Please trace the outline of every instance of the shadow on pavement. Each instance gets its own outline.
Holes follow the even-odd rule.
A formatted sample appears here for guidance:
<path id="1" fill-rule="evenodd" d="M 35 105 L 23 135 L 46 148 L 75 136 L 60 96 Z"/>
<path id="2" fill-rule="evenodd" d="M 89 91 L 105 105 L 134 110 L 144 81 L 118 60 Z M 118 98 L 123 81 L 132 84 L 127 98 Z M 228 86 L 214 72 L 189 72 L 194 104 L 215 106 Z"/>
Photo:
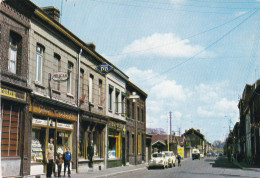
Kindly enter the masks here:
<path id="1" fill-rule="evenodd" d="M 211 167 L 219 168 L 223 168 L 236 169 L 240 169 L 240 168 L 231 162 L 228 161 L 227 157 L 221 156 L 223 157 L 219 157 L 216 159 L 211 161 L 214 161 L 214 163 L 209 163 L 213 166 Z"/>

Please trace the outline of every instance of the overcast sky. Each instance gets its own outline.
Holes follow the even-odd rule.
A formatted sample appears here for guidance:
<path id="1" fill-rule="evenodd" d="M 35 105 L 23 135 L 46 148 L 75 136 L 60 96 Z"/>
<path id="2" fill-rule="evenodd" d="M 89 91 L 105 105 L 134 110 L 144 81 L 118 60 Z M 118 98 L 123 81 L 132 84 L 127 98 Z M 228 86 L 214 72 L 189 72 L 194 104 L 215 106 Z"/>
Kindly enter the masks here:
<path id="1" fill-rule="evenodd" d="M 66 0 L 31 0 L 40 7 L 49 6 L 54 6 L 62 10 L 61 23 L 84 41 L 96 43 L 96 51 L 105 57 L 128 75 L 131 81 L 148 94 L 147 103 L 147 127 L 155 128 L 160 127 L 169 132 L 169 112 L 172 112 L 172 125 L 175 132 L 180 128 L 182 132 L 190 128 L 200 129 L 210 143 L 218 139 L 223 140 L 227 136 L 230 120 L 232 121 L 231 127 L 239 120 L 238 107 L 238 101 L 241 96 L 246 83 L 253 84 L 259 76 L 259 13 L 260 1 L 254 0 Z"/>

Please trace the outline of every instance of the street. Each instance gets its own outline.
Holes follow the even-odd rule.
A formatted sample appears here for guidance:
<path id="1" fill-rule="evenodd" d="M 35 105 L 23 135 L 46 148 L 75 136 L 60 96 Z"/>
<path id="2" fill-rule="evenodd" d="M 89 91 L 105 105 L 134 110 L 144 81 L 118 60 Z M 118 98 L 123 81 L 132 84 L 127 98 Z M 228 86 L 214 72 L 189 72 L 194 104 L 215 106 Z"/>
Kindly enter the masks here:
<path id="1" fill-rule="evenodd" d="M 97 176 L 98 177 L 112 177 L 116 178 L 125 177 L 123 178 L 143 177 L 156 178 L 160 177 L 171 178 L 169 177 L 176 178 L 191 178 L 189 177 L 198 178 L 208 178 L 231 177 L 240 177 L 255 178 L 260 177 L 259 172 L 250 170 L 242 170 L 237 167 L 232 163 L 228 162 L 226 157 L 219 157 L 217 158 L 213 157 L 207 158 L 199 160 L 194 160 L 188 159 L 182 162 L 182 167 L 177 167 L 165 169 L 152 169 L 148 170 L 147 168 L 139 169 L 135 171 L 123 172 L 125 173 L 114 175 L 117 173 L 113 173 L 113 175 Z"/>

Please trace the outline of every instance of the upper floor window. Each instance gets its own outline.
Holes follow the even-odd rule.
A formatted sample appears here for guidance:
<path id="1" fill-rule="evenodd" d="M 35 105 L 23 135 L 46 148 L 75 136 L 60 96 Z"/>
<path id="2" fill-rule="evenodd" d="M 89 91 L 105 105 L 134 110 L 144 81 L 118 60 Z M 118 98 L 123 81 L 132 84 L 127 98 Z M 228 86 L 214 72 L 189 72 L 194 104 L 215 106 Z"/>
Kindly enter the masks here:
<path id="1" fill-rule="evenodd" d="M 125 113 L 125 98 L 126 94 L 125 93 L 121 93 L 121 113 L 124 117 Z"/>
<path id="2" fill-rule="evenodd" d="M 38 44 L 37 43 L 36 50 L 36 81 L 41 82 L 42 82 L 42 71 L 43 57 L 44 47 Z"/>
<path id="3" fill-rule="evenodd" d="M 98 94 L 98 104 L 101 105 L 102 105 L 102 80 L 99 80 Z"/>
<path id="4" fill-rule="evenodd" d="M 89 102 L 92 103 L 93 103 L 94 98 L 93 97 L 93 90 L 94 84 L 93 86 L 94 82 L 93 84 L 94 80 L 94 76 L 92 75 L 90 75 L 89 78 Z"/>
<path id="5" fill-rule="evenodd" d="M 115 101 L 116 99 L 115 104 L 115 112 L 118 113 L 119 111 L 119 101 L 120 103 L 119 98 L 120 90 L 118 89 L 116 89 L 115 96 Z"/>
<path id="6" fill-rule="evenodd" d="M 84 95 L 84 70 L 82 69 L 80 69 L 80 93 L 81 91 L 80 96 L 82 96 Z"/>
<path id="7" fill-rule="evenodd" d="M 112 95 L 114 87 L 111 85 L 109 85 L 109 94 L 108 92 L 109 96 L 108 94 L 109 99 L 108 97 L 109 101 L 108 100 L 109 103 L 108 104 L 109 106 L 108 107 L 109 111 L 112 111 L 112 103 L 113 105 Z"/>
<path id="8" fill-rule="evenodd" d="M 135 116 L 135 104 L 136 103 L 132 102 L 132 119 L 133 119 L 137 118 Z"/>
<path id="9" fill-rule="evenodd" d="M 130 102 L 128 98 L 127 101 L 127 117 L 130 118 Z"/>
<path id="10" fill-rule="evenodd" d="M 53 70 L 53 74 L 57 72 L 60 72 L 61 64 L 60 59 L 61 59 L 60 55 L 59 55 L 55 53 L 54 54 L 54 62 L 53 66 L 54 64 L 53 68 L 54 66 Z M 53 88 L 57 90 L 60 90 L 60 82 L 56 81 L 54 81 Z"/>
<path id="11" fill-rule="evenodd" d="M 145 110 L 141 109 L 141 117 L 143 123 L 144 121 L 144 111 Z"/>
<path id="12" fill-rule="evenodd" d="M 72 82 L 73 74 L 72 76 L 73 72 L 72 74 L 73 68 L 73 63 L 72 62 L 68 62 L 68 73 L 67 88 L 67 92 L 71 94 L 72 92 Z"/>
<path id="13" fill-rule="evenodd" d="M 141 108 L 137 107 L 137 120 L 140 121 L 140 109 Z"/>
<path id="14" fill-rule="evenodd" d="M 21 37 L 17 34 L 13 32 L 10 32 L 9 43 L 9 47 L 8 64 L 8 71 L 13 73 L 16 74 L 17 72 L 17 64 L 18 52 L 19 44 L 21 41 Z"/>

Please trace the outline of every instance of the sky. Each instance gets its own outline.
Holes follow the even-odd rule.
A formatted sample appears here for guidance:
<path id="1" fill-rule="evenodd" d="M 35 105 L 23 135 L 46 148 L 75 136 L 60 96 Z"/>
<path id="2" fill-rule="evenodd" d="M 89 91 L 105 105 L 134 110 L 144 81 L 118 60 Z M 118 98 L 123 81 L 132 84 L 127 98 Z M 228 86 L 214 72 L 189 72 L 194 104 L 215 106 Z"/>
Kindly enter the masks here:
<path id="1" fill-rule="evenodd" d="M 246 84 L 253 84 L 259 77 L 260 56 L 259 52 L 260 26 L 259 22 L 260 16 L 259 10 L 260 6 L 260 0 L 31 0 L 40 7 L 55 6 L 61 10 L 61 23 L 68 29 L 84 41 L 96 43 L 96 51 L 128 75 L 130 80 L 148 94 L 146 110 L 147 127 L 156 128 L 163 128 L 169 133 L 169 125 L 170 111 L 172 115 L 172 127 L 174 131 L 181 130 L 181 134 L 189 128 L 199 129 L 209 142 L 216 140 L 224 141 L 229 131 L 239 119 L 238 101 L 241 97 Z"/>

